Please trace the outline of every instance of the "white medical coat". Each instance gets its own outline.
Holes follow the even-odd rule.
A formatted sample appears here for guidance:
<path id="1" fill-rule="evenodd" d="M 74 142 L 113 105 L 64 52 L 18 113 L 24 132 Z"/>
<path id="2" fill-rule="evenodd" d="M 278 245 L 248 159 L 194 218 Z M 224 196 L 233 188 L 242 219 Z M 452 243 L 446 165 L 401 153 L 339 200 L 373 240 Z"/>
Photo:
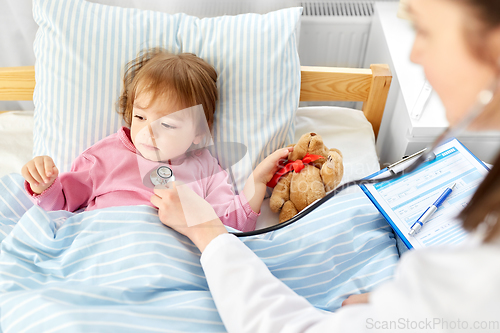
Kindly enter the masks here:
<path id="1" fill-rule="evenodd" d="M 466 246 L 429 248 L 409 251 L 402 256 L 392 281 L 386 282 L 371 293 L 369 303 L 344 306 L 332 314 L 315 308 L 304 298 L 300 296 L 271 274 L 263 262 L 234 235 L 225 234 L 217 237 L 207 246 L 201 257 L 201 261 L 213 299 L 228 332 L 276 333 L 281 332 L 383 332 L 500 332 L 500 241 L 490 244 L 471 242 Z"/>

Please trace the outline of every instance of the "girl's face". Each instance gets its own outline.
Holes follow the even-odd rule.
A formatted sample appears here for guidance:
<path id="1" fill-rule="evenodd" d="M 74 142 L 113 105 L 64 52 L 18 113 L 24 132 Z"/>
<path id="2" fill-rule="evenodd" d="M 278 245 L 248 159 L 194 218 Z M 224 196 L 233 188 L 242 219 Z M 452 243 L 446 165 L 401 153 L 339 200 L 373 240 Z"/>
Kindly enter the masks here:
<path id="1" fill-rule="evenodd" d="M 496 69 L 491 65 L 476 58 L 470 49 L 466 39 L 465 29 L 468 24 L 474 24 L 476 20 L 467 7 L 450 0 L 410 0 L 409 9 L 416 32 L 416 36 L 411 55 L 412 61 L 423 66 L 427 79 L 441 99 L 446 109 L 446 114 L 451 127 L 466 115 L 468 111 L 475 102 L 480 91 L 489 87 L 494 77 Z M 497 122 L 494 127 L 500 126 Z M 498 37 L 490 36 L 494 39 Z"/>
<path id="2" fill-rule="evenodd" d="M 200 142 L 200 138 L 196 134 L 196 129 L 191 117 L 187 115 L 183 107 L 178 105 L 167 98 L 159 97 L 151 104 L 151 94 L 143 92 L 138 95 L 134 101 L 131 128 L 131 138 L 134 145 L 143 157 L 149 160 L 156 161 L 165 161 L 179 157 L 185 153 L 193 143 L 196 144 Z"/>

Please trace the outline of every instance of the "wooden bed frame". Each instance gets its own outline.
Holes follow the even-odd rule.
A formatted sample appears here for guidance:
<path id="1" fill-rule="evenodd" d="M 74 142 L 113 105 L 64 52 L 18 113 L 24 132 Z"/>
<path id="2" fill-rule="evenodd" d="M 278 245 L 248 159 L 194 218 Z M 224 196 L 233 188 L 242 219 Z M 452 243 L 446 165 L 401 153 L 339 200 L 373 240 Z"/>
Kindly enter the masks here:
<path id="1" fill-rule="evenodd" d="M 358 101 L 363 102 L 363 112 L 368 120 L 372 125 L 376 137 L 380 126 L 392 78 L 388 65 L 371 65 L 369 69 L 340 68 L 330 67 L 317 67 L 301 66 L 301 84 L 300 101 Z M 0 68 L 0 101 L 17 101 L 32 100 L 35 83 L 35 71 L 34 66 L 25 66 L 23 67 L 10 67 Z"/>

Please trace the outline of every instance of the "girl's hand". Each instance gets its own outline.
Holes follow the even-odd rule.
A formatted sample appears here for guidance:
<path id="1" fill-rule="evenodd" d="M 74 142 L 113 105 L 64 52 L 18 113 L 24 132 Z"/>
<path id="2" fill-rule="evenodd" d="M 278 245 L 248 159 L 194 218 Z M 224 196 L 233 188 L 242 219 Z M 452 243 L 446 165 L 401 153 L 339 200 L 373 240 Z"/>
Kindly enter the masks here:
<path id="1" fill-rule="evenodd" d="M 178 186 L 173 181 L 170 188 L 154 188 L 154 194 L 150 199 L 151 203 L 158 208 L 158 214 L 160 219 L 163 224 L 190 238 L 202 253 L 208 243 L 220 234 L 227 233 L 227 231 L 209 203 L 199 196 L 188 187 L 182 185 Z"/>
<path id="2" fill-rule="evenodd" d="M 265 158 L 256 168 L 253 173 L 255 183 L 259 182 L 265 184 L 267 184 L 278 170 L 279 162 L 287 160 L 290 152 L 293 151 L 293 147 L 285 147 L 277 150 Z"/>
<path id="3" fill-rule="evenodd" d="M 354 304 L 367 303 L 369 302 L 369 297 L 370 293 L 365 293 L 361 294 L 357 294 L 349 296 L 346 300 L 343 301 L 342 306 L 343 306 Z"/>
<path id="4" fill-rule="evenodd" d="M 47 156 L 37 156 L 23 166 L 21 170 L 21 174 L 30 185 L 32 191 L 37 194 L 41 194 L 44 190 L 51 186 L 57 177 L 58 175 L 58 170 L 55 165 L 51 157 Z"/>

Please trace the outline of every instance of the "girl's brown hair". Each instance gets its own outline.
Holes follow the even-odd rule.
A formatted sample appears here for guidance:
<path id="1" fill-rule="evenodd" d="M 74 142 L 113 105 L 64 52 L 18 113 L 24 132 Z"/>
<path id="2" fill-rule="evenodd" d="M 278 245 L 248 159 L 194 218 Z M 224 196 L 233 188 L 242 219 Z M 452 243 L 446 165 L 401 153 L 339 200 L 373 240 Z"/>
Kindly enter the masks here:
<path id="1" fill-rule="evenodd" d="M 123 81 L 123 91 L 117 103 L 119 113 L 129 127 L 131 126 L 133 105 L 136 97 L 142 92 L 152 93 L 151 104 L 157 97 L 165 97 L 173 100 L 184 108 L 190 107 L 201 104 L 204 110 L 206 120 L 210 129 L 212 128 L 216 103 L 218 98 L 217 81 L 217 74 L 214 68 L 202 59 L 191 53 L 173 54 L 161 48 L 155 48 L 142 51 L 137 58 L 129 62 L 126 66 Z"/>
<path id="2" fill-rule="evenodd" d="M 487 49 L 484 36 L 490 31 L 500 28 L 500 1 L 494 0 L 453 0 L 454 3 L 459 3 L 465 5 L 467 12 L 472 19 L 465 23 L 465 37 L 473 54 L 479 59 L 488 63 L 496 70 L 497 80 L 499 73 L 499 57 Z M 464 228 L 470 231 L 475 230 L 478 225 L 487 219 L 496 218 L 497 222 L 491 227 L 486 236 L 485 242 L 490 242 L 500 235 L 500 204 L 500 155 L 498 155 L 491 170 L 480 185 L 467 206 L 462 211 L 459 216 L 463 223 Z M 500 112 L 500 97 L 498 91 L 494 99 L 483 113 L 490 112 Z"/>

